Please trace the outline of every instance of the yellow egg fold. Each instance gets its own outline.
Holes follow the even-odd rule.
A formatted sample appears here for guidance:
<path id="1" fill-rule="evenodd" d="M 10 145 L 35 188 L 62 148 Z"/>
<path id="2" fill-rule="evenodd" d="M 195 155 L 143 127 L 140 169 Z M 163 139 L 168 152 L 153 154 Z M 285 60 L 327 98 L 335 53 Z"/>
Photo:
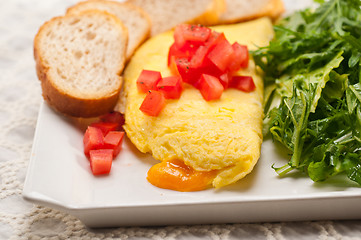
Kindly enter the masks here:
<path id="1" fill-rule="evenodd" d="M 169 48 L 174 41 L 172 32 L 166 32 L 150 39 L 137 50 L 124 72 L 125 120 L 124 128 L 130 140 L 142 153 L 150 153 L 156 159 L 162 161 L 168 161 L 176 159 L 181 160 L 196 171 L 205 171 L 218 170 L 216 175 L 212 182 L 213 186 L 217 188 L 236 182 L 252 171 L 260 156 L 262 139 L 263 101 L 263 82 L 262 77 L 256 69 L 254 62 L 250 59 L 249 68 L 240 70 L 236 75 L 248 75 L 252 76 L 256 86 L 256 90 L 249 93 L 230 88 L 225 90 L 219 100 L 205 101 L 198 90 L 187 84 L 180 98 L 176 100 L 169 100 L 159 116 L 151 117 L 144 114 L 139 108 L 145 96 L 144 92 L 139 94 L 136 84 L 137 79 L 142 69 L 160 71 L 163 77 L 172 76 L 167 64 L 167 59 Z M 212 27 L 218 32 L 223 32 L 231 44 L 236 41 L 241 44 L 246 44 L 250 50 L 267 45 L 273 36 L 272 22 L 267 18 L 262 18 L 250 22 Z"/>

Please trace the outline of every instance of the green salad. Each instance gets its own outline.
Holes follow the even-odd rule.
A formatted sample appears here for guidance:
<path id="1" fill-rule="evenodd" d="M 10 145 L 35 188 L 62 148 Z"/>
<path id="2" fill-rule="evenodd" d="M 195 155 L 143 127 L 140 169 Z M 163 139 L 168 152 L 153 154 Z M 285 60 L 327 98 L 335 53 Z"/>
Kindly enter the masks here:
<path id="1" fill-rule="evenodd" d="M 320 5 L 315 9 L 307 9 L 297 12 L 282 20 L 274 27 L 276 35 L 267 47 L 261 48 L 252 53 L 256 63 L 265 72 L 265 84 L 267 91 L 265 107 L 265 128 L 271 135 L 273 139 L 281 143 L 291 151 L 290 161 L 286 165 L 278 167 L 276 162 L 273 167 L 280 175 L 284 175 L 293 170 L 299 170 L 305 173 L 314 181 L 322 181 L 339 174 L 345 174 L 350 179 L 361 185 L 361 16 L 361 0 L 332 0 L 328 1 L 317 1 Z"/>

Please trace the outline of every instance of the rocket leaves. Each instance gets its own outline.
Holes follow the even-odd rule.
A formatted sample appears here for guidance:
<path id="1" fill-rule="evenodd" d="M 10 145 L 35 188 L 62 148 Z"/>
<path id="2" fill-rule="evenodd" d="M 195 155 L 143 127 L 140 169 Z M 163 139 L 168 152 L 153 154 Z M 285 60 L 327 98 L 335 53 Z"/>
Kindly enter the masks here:
<path id="1" fill-rule="evenodd" d="M 290 171 L 295 170 L 303 171 L 314 181 L 322 181 L 339 174 L 344 174 L 350 179 L 361 185 L 361 23 L 361 0 L 333 0 L 325 1 L 319 0 L 320 4 L 315 10 L 309 9 L 297 12 L 282 20 L 275 27 L 275 37 L 267 47 L 260 48 L 252 53 L 256 63 L 265 73 L 265 87 L 273 90 L 266 97 L 265 110 L 266 114 L 265 125 L 267 131 L 272 135 L 273 139 L 280 142 L 292 152 L 289 162 L 283 166 L 274 168 L 280 175 L 284 175 Z"/>

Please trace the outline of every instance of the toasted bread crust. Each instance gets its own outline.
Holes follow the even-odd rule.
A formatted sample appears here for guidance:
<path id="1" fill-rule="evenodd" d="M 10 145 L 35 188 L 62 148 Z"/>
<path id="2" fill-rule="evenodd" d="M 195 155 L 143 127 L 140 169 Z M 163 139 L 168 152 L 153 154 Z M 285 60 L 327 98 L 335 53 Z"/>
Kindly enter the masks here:
<path id="1" fill-rule="evenodd" d="M 220 17 L 219 22 L 216 24 L 230 24 L 247 21 L 262 17 L 268 17 L 272 19 L 273 20 L 275 20 L 280 17 L 283 12 L 284 14 L 285 8 L 285 7 L 282 0 L 270 0 L 270 1 L 255 13 L 254 14 L 235 17 L 233 18 L 224 18 Z M 227 15 L 227 11 L 223 14 Z"/>
<path id="2" fill-rule="evenodd" d="M 121 84 L 119 87 L 113 94 L 102 98 L 96 99 L 83 99 L 72 96 L 62 91 L 53 84 L 50 77 L 49 78 L 47 74 L 49 67 L 45 66 L 38 53 L 36 46 L 34 52 L 36 63 L 36 67 L 37 75 L 40 81 L 41 81 L 42 95 L 44 99 L 49 105 L 62 114 L 73 117 L 82 117 L 84 118 L 95 117 L 112 111 L 117 103 L 121 87 Z M 119 77 L 121 82 L 123 78 Z"/>
<path id="3" fill-rule="evenodd" d="M 39 38 L 41 38 L 43 30 L 47 28 L 53 22 L 64 17 L 63 15 L 59 17 L 55 17 L 43 24 L 40 28 L 34 39 L 34 57 L 36 64 L 36 70 L 38 78 L 41 81 L 42 93 L 44 99 L 49 105 L 62 114 L 73 117 L 81 117 L 85 118 L 94 117 L 107 113 L 113 110 L 118 100 L 118 99 L 122 84 L 122 79 L 120 76 L 123 70 L 125 63 L 125 53 L 126 49 L 125 47 L 123 55 L 124 60 L 118 64 L 119 69 L 114 74 L 118 75 L 118 79 L 119 81 L 116 88 L 112 89 L 113 90 L 102 96 L 95 96 L 92 98 L 75 96 L 77 95 L 70 92 L 66 92 L 54 84 L 53 80 L 49 73 L 50 69 L 55 66 L 49 66 L 49 63 L 44 59 L 42 51 L 44 50 L 40 44 Z M 92 12 L 96 13 L 107 14 L 119 24 L 126 34 L 127 30 L 118 18 L 108 13 L 94 10 L 86 12 Z M 128 37 L 124 36 L 125 41 L 127 42 Z"/>
<path id="4" fill-rule="evenodd" d="M 168 0 L 128 0 L 126 1 L 144 9 L 145 12 L 148 13 L 152 21 L 151 36 L 154 36 L 165 31 L 172 29 L 178 24 L 186 22 L 187 23 L 198 23 L 207 25 L 216 24 L 220 15 L 225 9 L 225 0 L 214 0 L 202 1 L 202 4 L 198 1 L 190 1 Z M 192 7 L 197 7 L 196 13 Z M 199 5 L 201 8 L 200 10 Z"/>
<path id="5" fill-rule="evenodd" d="M 152 22 L 150 17 L 149 16 L 142 8 L 128 2 L 118 2 L 110 0 L 85 0 L 87 1 L 82 1 L 72 6 L 67 9 L 66 14 L 78 14 L 78 9 L 81 9 L 83 5 L 92 4 L 103 4 L 111 6 L 113 6 L 114 11 L 118 7 L 125 7 L 125 8 L 134 10 L 136 12 L 147 22 L 146 31 L 141 37 L 142 38 L 137 39 L 137 44 L 133 46 L 133 48 L 127 50 L 127 57 L 126 61 L 129 61 L 137 47 L 139 47 L 145 40 L 149 38 L 151 31 Z M 108 12 L 112 15 L 114 13 Z M 127 24 L 124 21 L 125 25 Z M 109 11 L 104 10 L 107 12 Z M 129 44 L 128 47 L 129 49 Z"/>
<path id="6" fill-rule="evenodd" d="M 77 98 L 59 90 L 46 76 L 46 73 L 41 75 L 46 77 L 41 81 L 41 85 L 43 93 L 43 97 L 48 103 L 52 107 L 61 113 L 68 116 L 75 117 L 81 117 L 85 118 L 94 117 L 107 113 L 113 110 L 118 100 L 120 89 L 116 91 L 111 95 L 98 99 L 85 99 Z"/>
<path id="7" fill-rule="evenodd" d="M 190 23 L 200 24 L 205 25 L 214 25 L 218 23 L 219 21 L 220 16 L 225 12 L 226 8 L 226 4 L 225 0 L 213 0 L 212 4 L 206 12 L 194 19 L 189 22 Z"/>

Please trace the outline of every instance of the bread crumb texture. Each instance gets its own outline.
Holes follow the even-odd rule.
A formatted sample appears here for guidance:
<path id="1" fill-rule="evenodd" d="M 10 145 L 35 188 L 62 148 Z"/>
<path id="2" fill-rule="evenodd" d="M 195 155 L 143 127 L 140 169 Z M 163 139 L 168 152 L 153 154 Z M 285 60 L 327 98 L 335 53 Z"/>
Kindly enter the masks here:
<path id="1" fill-rule="evenodd" d="M 125 26 L 128 30 L 129 38 L 126 55 L 127 59 L 131 57 L 136 48 L 149 36 L 150 32 L 151 25 L 151 21 L 147 13 L 144 12 L 141 8 L 129 3 L 121 2 L 98 0 L 91 1 L 86 1 L 80 2 L 75 5 L 67 9 L 67 14 L 80 14 L 85 11 L 96 10 L 105 11 L 117 17 Z"/>
<path id="2" fill-rule="evenodd" d="M 123 63 L 122 59 L 124 54 L 125 46 L 119 39 L 122 39 L 124 32 L 114 19 L 109 15 L 93 13 L 89 13 L 76 16 L 58 17 L 48 22 L 40 31 L 37 39 L 40 52 L 39 54 L 44 65 L 48 68 L 47 77 L 62 91 L 81 98 L 94 98 L 94 96 L 100 97 L 108 94 L 119 88 L 120 82 L 118 75 L 123 67 Z"/>

